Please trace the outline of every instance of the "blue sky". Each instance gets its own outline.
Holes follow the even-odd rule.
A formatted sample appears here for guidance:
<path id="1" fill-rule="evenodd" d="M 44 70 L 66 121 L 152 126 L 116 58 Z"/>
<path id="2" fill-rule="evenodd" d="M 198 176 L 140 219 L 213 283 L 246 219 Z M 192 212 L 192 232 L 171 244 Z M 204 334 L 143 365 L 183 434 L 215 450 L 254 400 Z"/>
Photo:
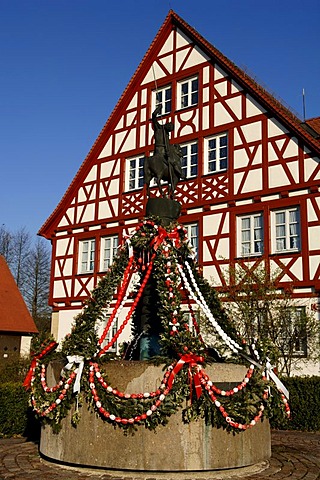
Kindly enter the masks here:
<path id="1" fill-rule="evenodd" d="M 262 84 L 302 116 L 302 89 L 305 88 L 307 118 L 320 116 L 320 0 L 270 0 L 266 2 L 254 0 L 230 0 L 226 2 L 211 0 L 110 0 L 0 0 L 0 153 L 1 177 L 0 200 L 0 223 L 13 231 L 24 226 L 34 235 L 57 205 L 109 116 L 120 96 L 171 8 L 208 40 L 239 66 L 244 68 Z"/>

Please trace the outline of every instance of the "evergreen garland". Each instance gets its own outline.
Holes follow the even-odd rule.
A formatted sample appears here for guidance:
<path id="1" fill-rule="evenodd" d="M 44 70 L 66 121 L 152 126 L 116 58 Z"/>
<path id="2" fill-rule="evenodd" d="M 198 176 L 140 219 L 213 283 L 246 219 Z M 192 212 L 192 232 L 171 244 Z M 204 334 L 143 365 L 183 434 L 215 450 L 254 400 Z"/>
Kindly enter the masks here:
<path id="1" fill-rule="evenodd" d="M 130 246 L 123 245 L 109 270 L 92 292 L 82 311 L 76 318 L 71 332 L 63 341 L 61 351 L 53 352 L 52 338 L 37 348 L 30 371 L 31 379 L 31 402 L 38 416 L 58 430 L 62 418 L 66 416 L 72 405 L 77 404 L 72 420 L 75 425 L 79 420 L 79 405 L 86 401 L 103 419 L 132 433 L 140 423 L 150 430 L 166 424 L 170 415 L 182 408 L 182 418 L 185 423 L 202 417 L 207 424 L 240 432 L 254 425 L 264 410 L 268 416 L 272 414 L 266 392 L 266 387 L 273 388 L 271 384 L 257 372 L 249 371 L 247 382 L 243 382 L 226 393 L 220 392 L 219 401 L 209 379 L 201 368 L 208 361 L 214 361 L 200 335 L 192 332 L 184 318 L 181 306 L 183 301 L 178 264 L 189 263 L 194 278 L 216 320 L 229 337 L 238 342 L 237 333 L 221 307 L 215 291 L 199 273 L 196 265 L 192 259 L 192 252 L 184 227 L 178 224 L 172 224 L 166 228 L 162 227 L 159 219 L 151 218 L 143 221 L 129 240 Z M 103 316 L 105 309 L 109 307 L 113 299 L 125 276 L 129 277 L 132 272 L 138 273 L 142 286 L 152 268 L 151 282 L 156 292 L 155 303 L 158 316 L 161 322 L 161 333 L 160 337 L 161 355 L 151 361 L 164 364 L 165 370 L 163 382 L 157 391 L 150 394 L 146 392 L 126 394 L 109 387 L 106 373 L 108 365 L 96 329 L 96 324 Z M 56 387 L 46 387 L 45 373 L 49 363 L 67 358 L 70 363 L 62 372 L 62 378 Z M 133 332 L 136 339 L 139 335 L 139 305 L 141 293 L 133 292 L 137 308 L 133 316 Z M 80 384 L 80 393 L 72 393 L 80 368 L 83 368 Z M 218 342 L 214 348 L 220 361 L 225 349 L 222 342 Z"/>

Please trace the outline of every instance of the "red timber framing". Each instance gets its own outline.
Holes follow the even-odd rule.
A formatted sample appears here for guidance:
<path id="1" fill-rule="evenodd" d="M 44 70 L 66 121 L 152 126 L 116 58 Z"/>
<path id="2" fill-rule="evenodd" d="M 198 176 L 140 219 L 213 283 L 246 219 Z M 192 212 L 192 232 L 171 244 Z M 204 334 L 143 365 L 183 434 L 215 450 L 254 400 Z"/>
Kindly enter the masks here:
<path id="1" fill-rule="evenodd" d="M 247 260 L 252 269 L 262 261 L 280 270 L 279 281 L 282 286 L 294 285 L 294 295 L 302 298 L 317 297 L 320 289 L 320 146 L 319 137 L 272 96 L 222 54 L 174 12 L 170 11 L 159 31 L 85 160 L 58 206 L 38 232 L 53 243 L 50 301 L 56 312 L 67 310 L 77 312 L 104 271 L 103 256 L 111 244 L 115 248 L 116 237 L 121 241 L 144 215 L 146 196 L 145 188 L 139 185 L 138 160 L 153 153 L 153 133 L 150 118 L 154 107 L 155 77 L 158 90 L 171 88 L 171 108 L 163 117 L 164 122 L 172 121 L 175 126 L 172 141 L 183 146 L 197 144 L 197 174 L 178 184 L 175 197 L 182 205 L 181 223 L 198 225 L 198 261 L 203 267 L 204 274 L 218 287 L 224 284 L 224 272 L 230 263 Z M 250 221 L 260 222 L 261 246 L 247 244 L 248 254 L 244 257 L 241 232 L 246 222 L 241 223 L 245 217 Z M 208 149 L 213 148 L 210 139 L 220 143 L 220 137 L 226 141 L 228 151 L 226 163 L 221 162 L 219 166 L 208 166 Z M 196 102 L 180 107 L 181 84 L 193 79 L 198 81 L 198 93 Z M 136 167 L 136 185 L 128 183 L 128 171 L 130 159 Z M 84 264 L 81 248 L 85 249 L 86 261 L 91 263 Z M 106 238 L 111 239 L 107 246 L 102 245 Z M 258 234 L 248 231 L 249 237 Z"/>

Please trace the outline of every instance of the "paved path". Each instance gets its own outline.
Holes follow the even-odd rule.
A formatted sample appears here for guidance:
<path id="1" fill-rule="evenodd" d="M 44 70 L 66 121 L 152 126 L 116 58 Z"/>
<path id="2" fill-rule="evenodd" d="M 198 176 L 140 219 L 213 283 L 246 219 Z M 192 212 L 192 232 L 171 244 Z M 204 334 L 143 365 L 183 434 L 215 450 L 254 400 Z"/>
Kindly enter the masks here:
<path id="1" fill-rule="evenodd" d="M 0 480 L 14 479 L 25 480 L 137 480 L 205 480 L 221 479 L 225 480 L 241 478 L 247 480 L 320 480 L 320 433 L 310 433 L 279 431 L 273 431 L 272 436 L 272 457 L 268 465 L 262 465 L 254 471 L 246 469 L 231 473 L 226 472 L 220 473 L 207 472 L 203 474 L 162 474 L 157 475 L 150 472 L 146 474 L 127 473 L 126 475 L 120 472 L 107 473 L 100 470 L 74 469 L 60 466 L 47 462 L 40 458 L 37 445 L 32 442 L 27 442 L 22 439 L 0 439 Z"/>

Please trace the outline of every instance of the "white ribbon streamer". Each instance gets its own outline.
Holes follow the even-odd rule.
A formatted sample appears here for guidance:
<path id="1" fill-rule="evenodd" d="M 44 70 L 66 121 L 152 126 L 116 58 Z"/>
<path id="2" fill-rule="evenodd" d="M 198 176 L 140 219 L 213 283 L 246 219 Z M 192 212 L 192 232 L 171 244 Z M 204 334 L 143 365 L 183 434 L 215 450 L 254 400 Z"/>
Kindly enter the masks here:
<path id="1" fill-rule="evenodd" d="M 79 355 L 75 355 L 73 356 L 67 356 L 68 363 L 64 368 L 64 370 L 71 370 L 71 369 L 75 363 L 79 365 L 77 371 L 75 382 L 73 388 L 73 392 L 75 393 L 79 393 L 80 391 L 80 383 L 83 370 L 84 366 L 84 357 Z"/>
<path id="2" fill-rule="evenodd" d="M 128 249 L 128 255 L 130 259 L 133 255 L 133 248 L 129 237 L 128 239 L 127 237 L 126 241 Z"/>
<path id="3" fill-rule="evenodd" d="M 267 362 L 266 365 L 267 373 L 276 385 L 279 391 L 283 393 L 288 400 L 289 398 L 289 392 L 287 389 L 275 373 L 274 373 L 272 365 L 271 366 L 270 362 Z"/>

